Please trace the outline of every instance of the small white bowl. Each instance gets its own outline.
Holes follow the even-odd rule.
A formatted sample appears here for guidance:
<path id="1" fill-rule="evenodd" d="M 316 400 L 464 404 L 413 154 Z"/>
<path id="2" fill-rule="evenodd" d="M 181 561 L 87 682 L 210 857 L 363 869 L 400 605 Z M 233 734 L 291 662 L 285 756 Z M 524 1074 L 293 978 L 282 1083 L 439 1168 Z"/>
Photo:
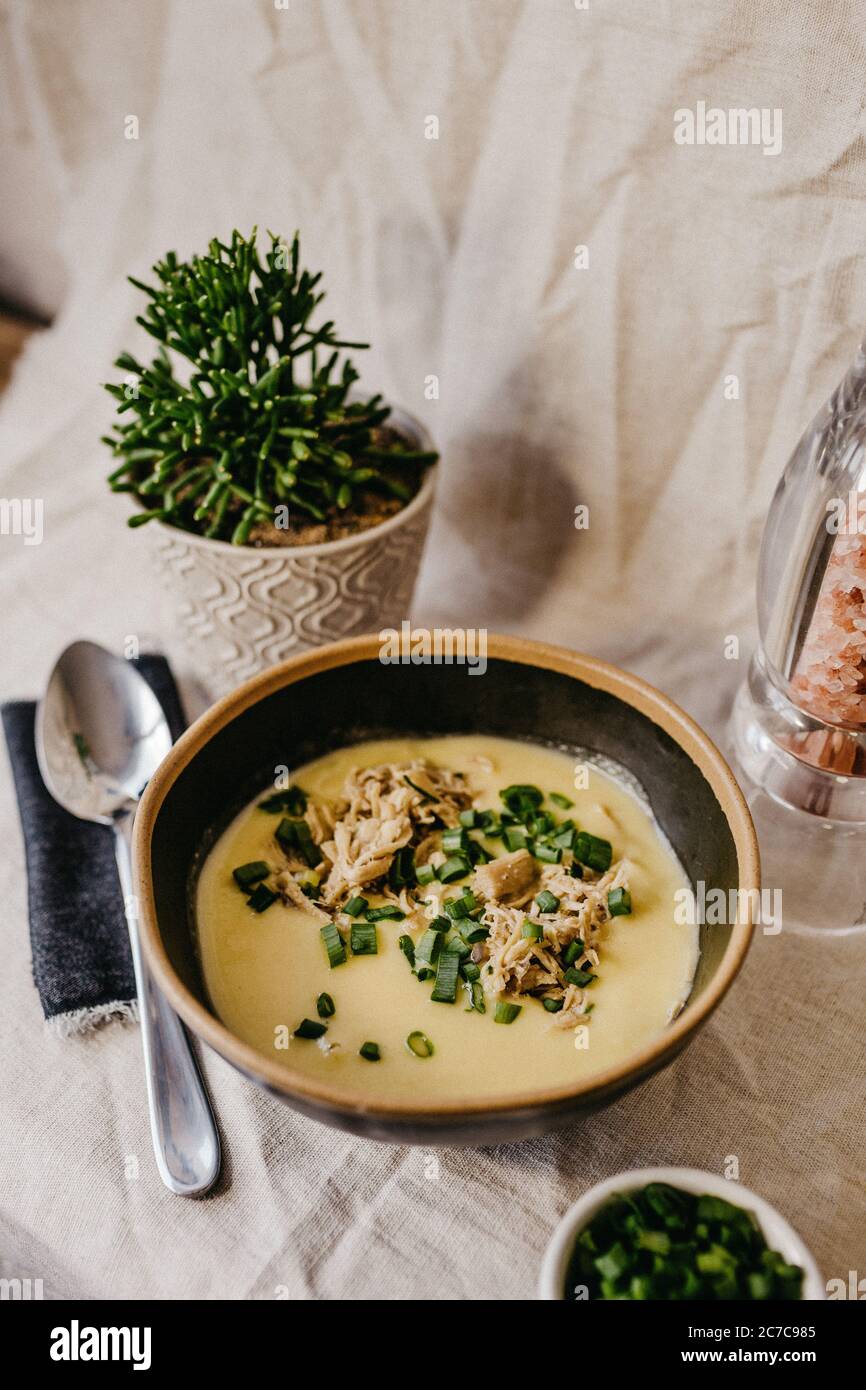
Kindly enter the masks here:
<path id="1" fill-rule="evenodd" d="M 542 1300 L 563 1300 L 567 1273 L 577 1235 L 592 1219 L 600 1208 L 613 1194 L 632 1191 L 652 1183 L 664 1183 L 698 1195 L 708 1194 L 720 1197 L 753 1213 L 770 1248 L 779 1251 L 788 1262 L 804 1270 L 803 1300 L 813 1301 L 826 1299 L 825 1285 L 814 1258 L 797 1233 L 779 1212 L 763 1199 L 739 1183 L 698 1169 L 669 1167 L 658 1167 L 624 1171 L 592 1187 L 568 1209 L 551 1238 L 540 1270 L 538 1296 Z"/>

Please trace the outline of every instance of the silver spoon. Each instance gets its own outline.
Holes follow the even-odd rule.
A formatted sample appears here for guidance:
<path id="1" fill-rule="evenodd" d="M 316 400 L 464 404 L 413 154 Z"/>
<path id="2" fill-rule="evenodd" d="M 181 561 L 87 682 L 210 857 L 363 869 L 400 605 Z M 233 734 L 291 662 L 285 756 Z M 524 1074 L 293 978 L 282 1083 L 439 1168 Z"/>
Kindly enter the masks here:
<path id="1" fill-rule="evenodd" d="M 172 1192 L 183 1195 L 204 1194 L 216 1181 L 220 1166 L 220 1143 L 210 1104 L 184 1028 L 154 983 L 141 952 L 131 861 L 131 831 L 135 808 L 147 783 L 173 742 L 163 709 L 148 684 L 131 663 L 88 641 L 77 641 L 65 649 L 55 666 L 35 718 L 38 765 L 49 792 L 62 807 L 78 818 L 112 826 L 115 838 L 115 852 L 129 933 L 138 998 L 152 1139 L 160 1177 Z"/>

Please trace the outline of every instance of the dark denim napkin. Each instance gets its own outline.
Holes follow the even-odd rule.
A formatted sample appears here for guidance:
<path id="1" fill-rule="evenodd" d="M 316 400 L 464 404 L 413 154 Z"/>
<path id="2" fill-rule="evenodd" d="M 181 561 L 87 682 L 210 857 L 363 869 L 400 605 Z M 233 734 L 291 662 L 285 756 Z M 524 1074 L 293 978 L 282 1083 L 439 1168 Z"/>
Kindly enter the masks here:
<path id="1" fill-rule="evenodd" d="M 34 742 L 35 702 L 17 701 L 3 705 L 2 719 L 14 779 L 25 846 L 33 974 L 45 1017 L 60 1032 L 85 1031 L 106 1016 L 133 1016 L 136 993 L 111 828 L 80 821 L 59 807 L 46 789 L 38 769 Z M 179 695 L 168 663 L 159 655 L 142 655 L 136 664 L 165 709 L 173 738 L 177 738 L 186 726 Z"/>

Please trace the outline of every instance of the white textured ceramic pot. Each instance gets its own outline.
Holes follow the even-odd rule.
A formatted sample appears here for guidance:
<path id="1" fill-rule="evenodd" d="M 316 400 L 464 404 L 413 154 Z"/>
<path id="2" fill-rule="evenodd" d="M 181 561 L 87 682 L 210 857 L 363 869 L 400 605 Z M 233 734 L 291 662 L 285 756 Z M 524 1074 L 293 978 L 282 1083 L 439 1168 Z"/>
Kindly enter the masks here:
<path id="1" fill-rule="evenodd" d="M 343 539 L 306 546 L 257 548 L 208 539 L 155 521 L 146 525 L 159 569 L 173 603 L 185 647 L 212 695 L 222 695 L 258 672 L 299 653 L 331 641 L 388 627 L 398 628 L 408 612 L 431 515 L 436 467 L 428 469 L 420 490 L 407 506 L 375 527 Z M 395 408 L 388 421 L 417 448 L 426 451 L 434 449 L 430 435 L 416 419 Z"/>

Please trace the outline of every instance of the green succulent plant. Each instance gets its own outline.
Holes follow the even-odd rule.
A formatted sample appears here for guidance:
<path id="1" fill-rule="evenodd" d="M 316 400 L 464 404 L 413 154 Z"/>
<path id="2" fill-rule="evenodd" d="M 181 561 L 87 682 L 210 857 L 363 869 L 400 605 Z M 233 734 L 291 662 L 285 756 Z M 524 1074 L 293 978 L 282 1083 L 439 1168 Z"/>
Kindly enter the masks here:
<path id="1" fill-rule="evenodd" d="M 416 450 L 386 425 L 391 410 L 380 395 L 349 400 L 349 391 L 360 376 L 344 351 L 368 346 L 340 339 L 330 319 L 313 328 L 311 318 L 324 297 L 319 274 L 301 268 L 298 234 L 290 245 L 270 232 L 270 250 L 260 259 L 254 229 L 249 239 L 234 231 L 229 244 L 213 239 L 206 254 L 181 262 L 172 251 L 154 266 L 155 287 L 128 277 L 149 299 L 143 314 L 135 319 L 161 346 L 148 366 L 126 351 L 114 363 L 128 378 L 105 387 L 118 402 L 114 432 L 102 438 L 120 461 L 108 478 L 113 491 L 134 493 L 143 505 L 128 521 L 133 528 L 154 519 L 243 546 L 258 523 L 282 524 L 279 518 L 295 514 L 315 523 L 363 512 L 371 497 L 392 497 L 405 504 L 417 490 L 423 470 L 437 458 L 434 453 Z"/>

